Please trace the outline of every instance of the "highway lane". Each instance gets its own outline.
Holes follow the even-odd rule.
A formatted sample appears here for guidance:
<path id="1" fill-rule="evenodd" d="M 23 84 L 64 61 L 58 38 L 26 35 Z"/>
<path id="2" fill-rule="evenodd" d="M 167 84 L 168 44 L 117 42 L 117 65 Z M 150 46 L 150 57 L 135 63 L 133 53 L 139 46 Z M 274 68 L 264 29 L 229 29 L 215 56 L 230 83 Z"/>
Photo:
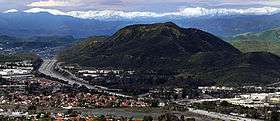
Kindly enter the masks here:
<path id="1" fill-rule="evenodd" d="M 264 121 L 262 120 L 247 118 L 240 117 L 224 114 L 219 113 L 215 112 L 212 112 L 201 110 L 190 108 L 189 107 L 189 112 L 195 113 L 197 114 L 204 115 L 214 118 L 216 118 L 227 121 Z"/>
<path id="2" fill-rule="evenodd" d="M 280 82 L 275 82 L 277 83 L 274 83 L 266 85 L 266 87 L 268 87 L 279 86 L 280 84 Z"/>
<path id="3" fill-rule="evenodd" d="M 118 93 L 107 91 L 108 88 L 103 87 L 95 85 L 92 85 L 85 83 L 86 81 L 82 79 L 77 77 L 73 74 L 66 70 L 64 70 L 57 64 L 57 60 L 44 60 L 44 61 L 41 66 L 38 70 L 41 73 L 48 76 L 62 80 L 69 83 L 70 84 L 78 84 L 80 86 L 85 86 L 90 89 L 101 91 L 108 94 L 123 97 L 132 97 L 130 96 Z M 55 68 L 57 68 L 64 71 L 64 73 L 68 73 L 69 76 L 65 76 L 62 74 L 55 71 Z"/>
<path id="4" fill-rule="evenodd" d="M 225 114 L 214 112 L 210 112 L 205 110 L 201 110 L 192 108 L 188 108 L 189 110 L 189 112 L 195 113 L 200 115 L 204 115 L 210 117 L 219 119 L 227 121 L 264 121 L 262 120 L 247 118 L 236 116 Z M 190 104 L 195 103 L 200 103 L 206 101 L 226 101 L 233 100 L 233 99 L 237 100 L 240 98 L 226 98 L 222 99 L 218 98 L 213 98 L 215 99 L 188 99 L 173 101 L 175 103 L 179 105 L 189 106 Z"/>

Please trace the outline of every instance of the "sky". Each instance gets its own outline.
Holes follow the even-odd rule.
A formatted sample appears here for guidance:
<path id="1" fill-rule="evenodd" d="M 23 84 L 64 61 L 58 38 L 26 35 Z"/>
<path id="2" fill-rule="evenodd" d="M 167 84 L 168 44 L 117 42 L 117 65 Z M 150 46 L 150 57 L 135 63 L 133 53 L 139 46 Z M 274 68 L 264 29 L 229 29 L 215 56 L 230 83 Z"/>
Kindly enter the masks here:
<path id="1" fill-rule="evenodd" d="M 100 10 L 111 10 L 132 11 L 140 11 L 163 12 L 170 12 L 189 7 L 195 7 L 218 8 L 245 8 L 256 7 L 267 6 L 280 7 L 280 0 L 0 0 L 0 11 L 10 10 L 11 9 L 24 10 L 34 8 L 57 9 L 63 11 L 77 11 Z"/>

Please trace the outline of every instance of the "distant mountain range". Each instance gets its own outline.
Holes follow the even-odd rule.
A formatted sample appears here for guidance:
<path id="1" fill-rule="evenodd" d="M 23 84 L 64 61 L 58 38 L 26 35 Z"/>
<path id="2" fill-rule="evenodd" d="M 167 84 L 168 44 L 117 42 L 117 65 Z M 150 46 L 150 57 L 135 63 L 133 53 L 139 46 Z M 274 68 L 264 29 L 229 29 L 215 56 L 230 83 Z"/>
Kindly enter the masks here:
<path id="1" fill-rule="evenodd" d="M 270 52 L 276 54 L 280 56 L 280 28 L 278 27 L 279 28 L 275 28 L 267 30 L 261 32 L 253 33 L 246 33 L 235 36 L 228 39 L 228 41 L 232 43 L 233 45 L 239 49 L 244 52 L 259 52 L 261 51 L 266 52 Z"/>
<path id="2" fill-rule="evenodd" d="M 126 19 L 135 19 L 156 18 L 184 18 L 212 16 L 221 16 L 242 15 L 270 15 L 278 13 L 280 13 L 280 8 L 267 6 L 266 6 L 261 7 L 241 8 L 214 8 L 196 7 L 192 7 L 182 8 L 176 11 L 170 12 L 160 12 L 160 13 L 149 11 L 131 11 L 109 10 L 99 10 L 77 11 L 69 11 L 65 12 L 60 10 L 54 9 L 37 8 L 33 8 L 26 10 L 25 10 L 21 12 L 30 13 L 34 13 L 47 12 L 54 15 L 58 15 L 71 16 L 76 18 L 89 19 L 107 20 Z M 19 12 L 19 11 L 15 9 L 11 9 L 3 12 L 4 13 L 12 13 Z"/>
<path id="3" fill-rule="evenodd" d="M 279 81 L 280 75 L 280 57 L 270 53 L 264 52 L 243 53 L 228 43 L 213 35 L 202 30 L 191 28 L 186 29 L 180 27 L 173 23 L 169 22 L 168 23 L 146 24 L 128 26 L 120 30 L 113 35 L 108 37 L 103 37 L 91 38 L 67 49 L 60 53 L 59 60 L 71 64 L 76 63 L 82 66 L 89 66 L 97 68 L 129 69 L 136 70 L 162 72 L 174 72 L 174 77 L 163 80 L 153 80 L 152 77 L 143 80 L 138 83 L 138 85 L 145 85 L 144 87 L 157 86 L 157 84 L 176 85 L 186 84 L 191 82 L 202 85 L 212 84 L 221 85 L 228 85 L 232 86 L 241 85 L 260 85 L 267 84 Z M 137 84 L 126 87 L 137 87 Z"/>
<path id="4" fill-rule="evenodd" d="M 63 14 L 65 13 L 57 14 L 60 11 L 19 12 L 15 10 L 11 10 L 0 14 L 0 33 L 6 35 L 19 37 L 42 36 L 65 36 L 69 35 L 73 36 L 77 38 L 102 35 L 111 35 L 120 29 L 128 25 L 137 24 L 147 24 L 161 22 L 171 21 L 182 27 L 188 27 L 196 28 L 207 31 L 219 36 L 230 36 L 247 32 L 257 32 L 276 27 L 280 26 L 280 14 L 275 13 L 271 12 L 271 13 L 262 12 L 259 14 L 254 14 L 249 12 L 245 15 L 241 14 L 226 14 L 216 15 L 220 13 L 216 11 L 216 14 L 206 14 L 202 16 L 167 16 L 151 17 L 147 16 L 141 17 L 132 17 L 128 18 L 118 17 L 114 17 L 107 19 L 92 18 L 90 19 L 80 18 L 67 15 Z M 77 15 L 84 14 L 86 13 L 77 13 Z M 199 11 L 204 9 L 198 9 Z M 98 15 L 102 15 L 100 12 Z"/>

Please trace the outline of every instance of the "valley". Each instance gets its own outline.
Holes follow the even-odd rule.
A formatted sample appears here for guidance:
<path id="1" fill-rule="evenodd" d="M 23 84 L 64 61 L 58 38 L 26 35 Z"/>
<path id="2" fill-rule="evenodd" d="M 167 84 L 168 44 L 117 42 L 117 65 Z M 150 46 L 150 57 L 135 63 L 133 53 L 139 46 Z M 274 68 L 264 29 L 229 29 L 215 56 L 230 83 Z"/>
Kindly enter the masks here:
<path id="1" fill-rule="evenodd" d="M 280 121 L 280 9 L 278 1 L 260 1 L 256 0 L 248 1 L 231 0 L 213 1 L 188 0 L 182 1 L 147 1 L 135 0 L 131 1 L 119 0 L 114 1 L 108 0 L 97 1 L 87 0 L 32 0 L 16 1 L 0 0 L 0 41 L 0 121 L 156 121 Z"/>

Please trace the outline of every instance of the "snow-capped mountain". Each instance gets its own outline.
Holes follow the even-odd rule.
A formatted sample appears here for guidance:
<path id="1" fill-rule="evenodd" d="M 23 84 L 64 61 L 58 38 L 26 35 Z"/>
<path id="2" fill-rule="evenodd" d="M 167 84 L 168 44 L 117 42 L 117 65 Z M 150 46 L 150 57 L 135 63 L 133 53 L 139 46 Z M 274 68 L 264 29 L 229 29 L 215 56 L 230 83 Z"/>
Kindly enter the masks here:
<path id="1" fill-rule="evenodd" d="M 123 11 L 109 10 L 95 11 L 89 10 L 91 11 L 70 11 L 66 12 L 54 9 L 34 8 L 26 10 L 23 11 L 26 13 L 36 13 L 45 12 L 49 13 L 53 15 L 62 15 L 74 17 L 84 19 L 101 19 L 101 20 L 118 18 L 119 19 L 125 19 L 144 18 L 148 18 L 169 17 L 191 17 L 212 16 L 217 16 L 238 15 L 270 15 L 275 14 L 280 12 L 280 8 L 272 7 L 261 7 L 240 9 L 220 8 L 209 8 L 195 7 L 193 8 L 184 8 L 174 12 L 169 12 L 159 13 L 146 11 L 142 12 L 136 11 L 129 12 Z M 17 11 L 18 10 L 12 9 L 5 12 L 6 13 L 15 12 L 19 12 Z"/>
<path id="2" fill-rule="evenodd" d="M 189 27 L 201 29 L 212 33 L 219 36 L 228 36 L 248 32 L 257 32 L 280 26 L 280 12 L 279 8 L 269 7 L 263 7 L 261 8 L 231 9 L 226 9 L 188 8 L 182 9 L 175 12 L 160 13 L 150 12 L 131 12 L 107 10 L 101 11 L 72 11 L 64 12 L 59 10 L 36 8 L 21 11 L 14 9 L 8 10 L 0 13 L 0 34 L 4 34 L 12 36 L 17 36 L 22 37 L 38 35 L 72 35 L 75 37 L 85 37 L 97 35 L 110 35 L 112 34 L 121 28 L 133 24 L 144 24 L 171 21 L 183 27 Z"/>

